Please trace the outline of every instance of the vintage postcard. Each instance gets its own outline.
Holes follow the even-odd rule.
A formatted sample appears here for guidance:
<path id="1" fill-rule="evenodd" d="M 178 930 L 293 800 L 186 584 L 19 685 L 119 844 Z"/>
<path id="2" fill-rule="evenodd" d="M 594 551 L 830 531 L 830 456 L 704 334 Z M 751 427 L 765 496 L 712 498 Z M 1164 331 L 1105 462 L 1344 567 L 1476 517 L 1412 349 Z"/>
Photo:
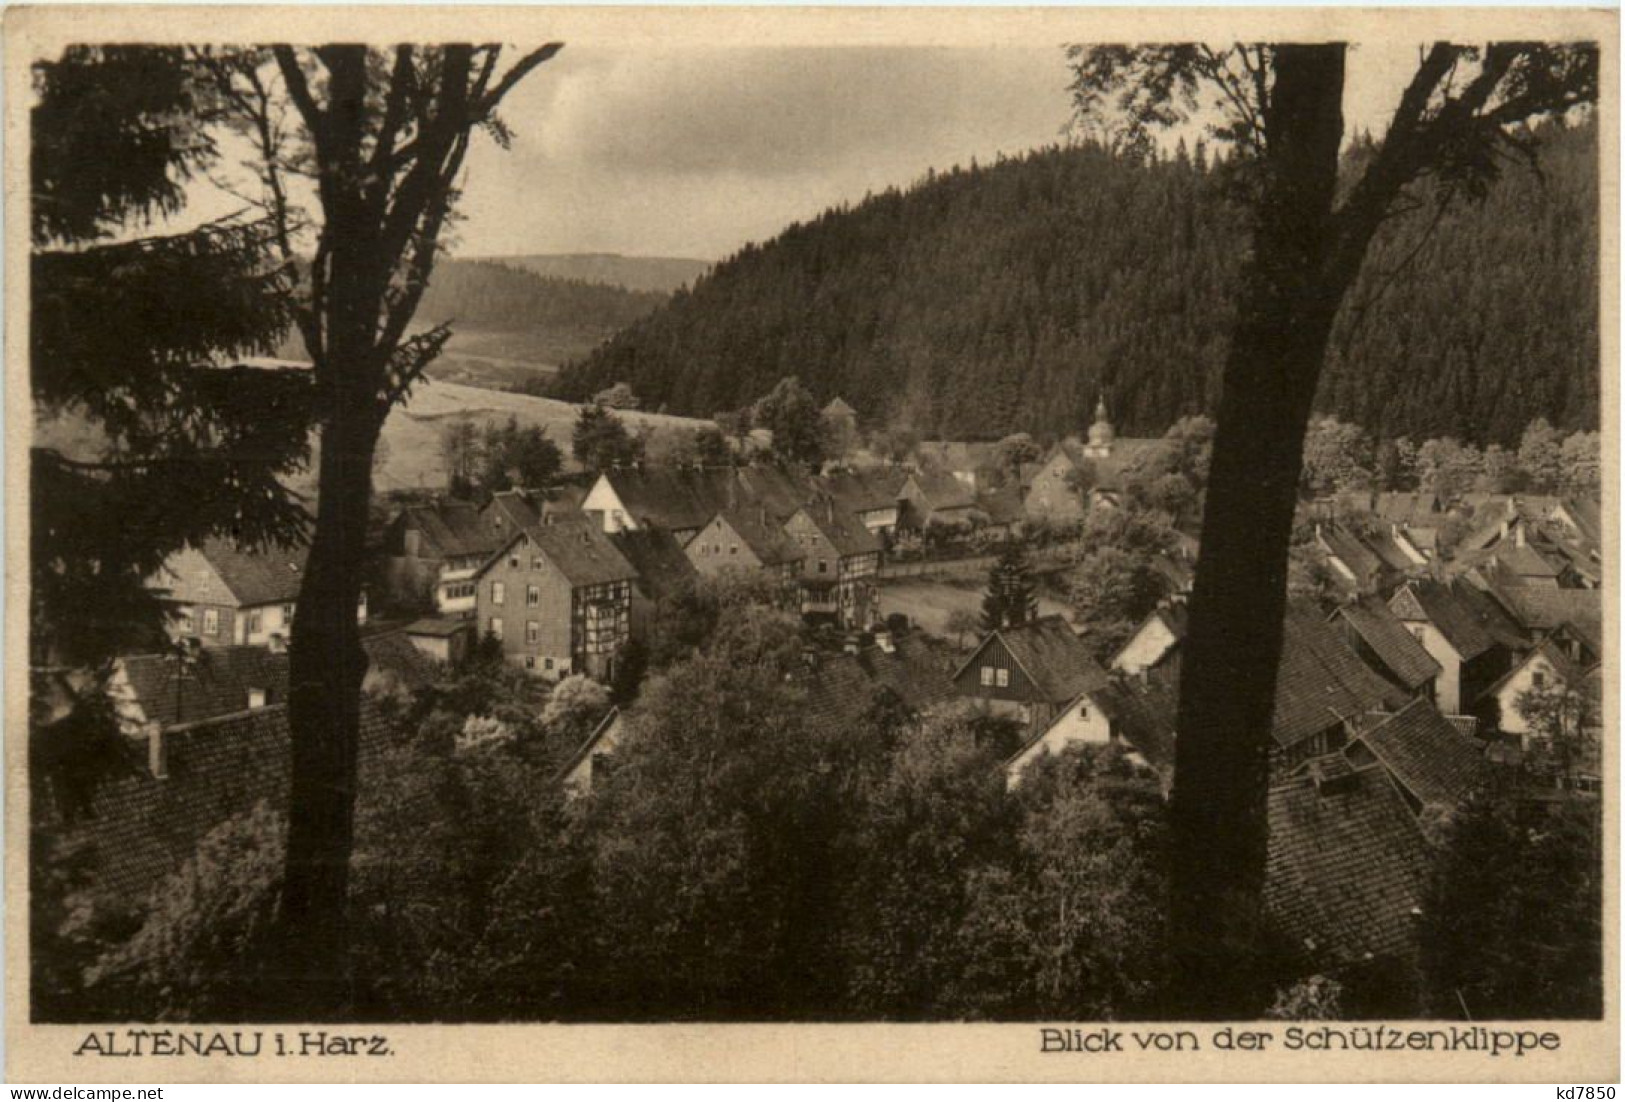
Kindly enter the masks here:
<path id="1" fill-rule="evenodd" d="M 6 1074 L 14 1083 L 575 1080 L 1482 1081 L 1593 1084 L 1618 1081 L 1618 13 L 1586 10 L 143 7 L 13 8 L 6 16 Z"/>

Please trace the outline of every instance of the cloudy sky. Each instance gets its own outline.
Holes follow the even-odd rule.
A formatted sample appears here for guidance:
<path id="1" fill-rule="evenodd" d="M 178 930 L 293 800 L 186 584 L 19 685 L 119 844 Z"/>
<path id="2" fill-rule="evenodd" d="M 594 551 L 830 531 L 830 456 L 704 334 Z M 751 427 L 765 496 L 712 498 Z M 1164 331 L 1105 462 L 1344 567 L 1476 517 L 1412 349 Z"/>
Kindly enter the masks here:
<path id="1" fill-rule="evenodd" d="M 1060 46 L 659 46 L 647 42 L 611 45 L 601 40 L 567 47 L 515 88 L 501 114 L 516 136 L 508 151 L 481 137 L 472 149 L 452 252 L 463 257 L 533 253 L 598 252 L 720 260 L 749 241 L 766 241 L 792 222 L 893 185 L 905 187 L 925 174 L 1059 141 L 1069 113 L 1068 68 Z M 1415 46 L 1356 47 L 1350 54 L 1345 101 L 1346 126 L 1380 130 L 1417 58 Z M 202 185 L 186 211 L 189 221 L 219 217 L 242 203 Z"/>
<path id="2" fill-rule="evenodd" d="M 1056 142 L 1068 117 L 1068 70 L 1060 47 L 826 48 L 682 48 L 625 52 L 594 44 L 565 50 L 515 90 L 503 115 L 518 136 L 508 152 L 481 141 L 472 154 L 456 253 L 467 256 L 537 252 L 611 252 L 720 259 L 747 242 L 768 239 L 790 222 L 890 185 L 907 185 L 927 172 Z M 1350 125 L 1377 127 L 1394 102 L 1416 48 L 1355 49 L 1350 58 L 1348 112 Z"/>

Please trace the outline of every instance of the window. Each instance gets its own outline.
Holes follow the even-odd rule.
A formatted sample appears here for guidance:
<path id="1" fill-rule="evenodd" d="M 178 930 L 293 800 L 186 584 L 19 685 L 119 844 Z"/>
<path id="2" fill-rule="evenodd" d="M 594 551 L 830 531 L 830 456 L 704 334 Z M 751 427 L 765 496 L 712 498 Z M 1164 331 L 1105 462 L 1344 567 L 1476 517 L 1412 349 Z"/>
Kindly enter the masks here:
<path id="1" fill-rule="evenodd" d="M 282 605 L 283 624 L 289 624 L 294 617 L 295 605 L 290 603 Z"/>
<path id="2" fill-rule="evenodd" d="M 185 635 L 191 635 L 195 631 L 193 614 L 191 607 L 183 607 L 178 610 L 177 625 L 180 632 Z"/>
<path id="3" fill-rule="evenodd" d="M 1419 642 L 1425 642 L 1425 628 L 1419 624 L 1411 628 L 1412 633 Z"/>
<path id="4" fill-rule="evenodd" d="M 528 670 L 535 670 L 536 660 L 534 656 L 525 656 L 524 661 L 524 667 Z"/>
<path id="5" fill-rule="evenodd" d="M 247 633 L 254 634 L 262 631 L 262 614 L 260 610 L 256 609 L 248 612 L 247 617 Z"/>
<path id="6" fill-rule="evenodd" d="M 492 617 L 489 621 L 489 630 L 491 634 L 501 638 L 504 633 L 504 625 L 501 617 Z"/>
<path id="7" fill-rule="evenodd" d="M 619 509 L 614 509 L 610 511 L 615 529 L 619 529 L 623 523 L 623 512 Z"/>
<path id="8" fill-rule="evenodd" d="M 535 621 L 527 621 L 526 628 L 526 641 L 530 644 L 536 644 L 539 640 L 539 623 Z"/>
<path id="9" fill-rule="evenodd" d="M 1544 671 L 1538 670 L 1532 672 L 1532 684 L 1535 689 L 1543 689 L 1546 684 L 1546 676 Z"/>
<path id="10" fill-rule="evenodd" d="M 539 555 L 534 555 L 531 561 L 531 569 L 534 571 L 541 571 L 545 568 L 543 557 Z"/>
<path id="11" fill-rule="evenodd" d="M 500 605 L 504 604 L 505 594 L 504 582 L 496 581 L 491 584 L 491 602 L 495 605 Z"/>
<path id="12" fill-rule="evenodd" d="M 729 554 L 736 557 L 739 553 L 739 547 L 736 543 L 730 546 Z"/>
<path id="13" fill-rule="evenodd" d="M 995 675 L 996 671 L 993 667 L 985 666 L 980 669 L 980 678 L 982 686 L 993 686 L 995 682 Z"/>
<path id="14" fill-rule="evenodd" d="M 1008 687 L 1009 683 L 1009 669 L 1000 668 L 996 671 L 997 675 L 997 687 Z"/>
<path id="15" fill-rule="evenodd" d="M 1087 702 L 1080 704 L 1078 715 L 1080 719 L 1088 719 L 1089 715 L 1089 708 Z"/>
<path id="16" fill-rule="evenodd" d="M 203 634 L 212 636 L 219 635 L 219 615 L 218 610 L 210 608 L 203 611 Z"/>
<path id="17" fill-rule="evenodd" d="M 532 585 L 528 585 L 526 593 L 526 601 L 527 607 L 539 607 L 541 594 L 538 586 Z"/>
<path id="18" fill-rule="evenodd" d="M 555 663 L 553 658 L 544 658 L 544 668 L 550 671 L 554 669 Z"/>
<path id="19" fill-rule="evenodd" d="M 818 574 L 826 574 L 828 571 L 828 561 L 820 559 L 818 562 Z"/>
<path id="20" fill-rule="evenodd" d="M 518 554 L 513 554 L 509 556 L 508 564 L 511 569 L 519 569 L 520 561 Z"/>

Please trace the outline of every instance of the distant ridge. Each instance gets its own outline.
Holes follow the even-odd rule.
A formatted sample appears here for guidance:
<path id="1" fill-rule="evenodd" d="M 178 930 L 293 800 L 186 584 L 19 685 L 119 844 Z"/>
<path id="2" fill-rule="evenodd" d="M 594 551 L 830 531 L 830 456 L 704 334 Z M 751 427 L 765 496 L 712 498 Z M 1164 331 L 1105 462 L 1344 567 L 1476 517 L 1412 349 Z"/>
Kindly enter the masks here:
<path id="1" fill-rule="evenodd" d="M 620 286 L 635 291 L 669 294 L 681 287 L 690 284 L 712 267 L 712 262 L 693 258 L 628 256 L 612 253 L 578 253 L 574 254 L 539 254 L 470 258 L 490 261 L 530 271 L 544 276 Z"/>

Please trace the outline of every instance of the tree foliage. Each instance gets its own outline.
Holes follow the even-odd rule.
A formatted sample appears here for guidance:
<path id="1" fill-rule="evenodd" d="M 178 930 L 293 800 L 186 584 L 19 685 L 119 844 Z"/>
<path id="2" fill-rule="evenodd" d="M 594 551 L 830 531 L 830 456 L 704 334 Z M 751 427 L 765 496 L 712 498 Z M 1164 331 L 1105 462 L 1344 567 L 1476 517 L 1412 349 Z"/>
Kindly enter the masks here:
<path id="1" fill-rule="evenodd" d="M 908 423 L 925 438 L 990 439 L 1025 431 L 1045 440 L 1084 429 L 1100 388 L 1109 388 L 1119 431 L 1152 436 L 1186 414 L 1214 413 L 1248 233 L 1230 159 L 1202 168 L 1177 158 L 1136 156 L 1088 142 L 955 169 L 794 225 L 766 244 L 746 248 L 563 373 L 560 393 L 580 401 L 621 378 L 652 404 L 701 417 L 748 402 L 786 375 L 800 373 L 820 403 L 842 394 L 874 425 Z M 1568 430 L 1600 426 L 1596 130 L 1585 123 L 1538 126 L 1539 169 L 1514 160 L 1480 205 L 1453 203 L 1436 221 L 1419 213 L 1384 225 L 1333 335 L 1316 409 L 1381 433 L 1513 444 L 1534 415 Z M 1345 176 L 1352 178 L 1370 155 L 1361 146 L 1345 156 Z"/>

